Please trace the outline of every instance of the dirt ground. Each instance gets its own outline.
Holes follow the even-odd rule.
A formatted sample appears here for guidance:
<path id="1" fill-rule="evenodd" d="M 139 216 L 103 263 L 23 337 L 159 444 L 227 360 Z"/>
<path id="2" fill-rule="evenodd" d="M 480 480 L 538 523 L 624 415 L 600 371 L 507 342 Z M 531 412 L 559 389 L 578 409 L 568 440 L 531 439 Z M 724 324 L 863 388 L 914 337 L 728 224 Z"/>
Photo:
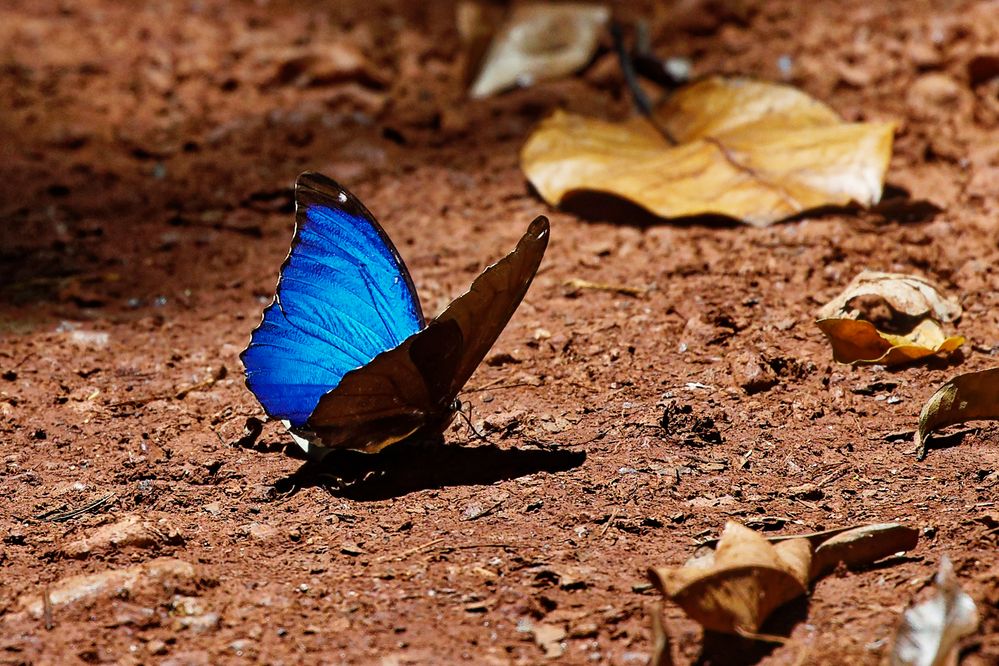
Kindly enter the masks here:
<path id="1" fill-rule="evenodd" d="M 885 201 L 873 210 L 825 211 L 762 229 L 710 220 L 664 223 L 619 206 L 576 205 L 576 212 L 551 210 L 531 191 L 518 167 L 517 153 L 530 128 L 556 107 L 612 119 L 627 117 L 631 105 L 612 55 L 604 51 L 583 75 L 480 101 L 465 100 L 460 46 L 451 2 L 173 2 L 8 0 L 0 5 L 0 470 L 0 662 L 7 663 L 540 663 L 648 663 L 656 592 L 646 583 L 647 566 L 678 564 L 730 519 L 773 534 L 793 534 L 862 522 L 903 521 L 923 531 L 915 551 L 862 571 L 838 571 L 816 583 L 808 600 L 783 610 L 765 630 L 790 633 L 786 644 L 753 648 L 708 636 L 673 605 L 662 611 L 681 663 L 877 664 L 885 661 L 900 614 L 913 598 L 922 598 L 942 555 L 948 555 L 982 615 L 981 631 L 963 643 L 966 664 L 999 664 L 999 427 L 965 429 L 917 463 L 911 436 L 922 403 L 952 374 L 995 366 L 999 345 L 999 46 L 999 6 L 994 2 L 733 2 L 621 3 L 620 18 L 649 20 L 657 54 L 689 57 L 696 74 L 738 73 L 791 82 L 830 104 L 848 119 L 892 119 L 899 124 Z M 552 217 L 552 244 L 528 297 L 462 395 L 491 442 L 477 443 L 461 421 L 447 433 L 448 446 L 388 449 L 369 480 L 342 491 L 288 478 L 301 466 L 281 425 L 268 422 L 255 445 L 245 430 L 263 412 L 243 384 L 239 355 L 270 296 L 293 229 L 291 183 L 303 169 L 322 171 L 349 186 L 379 218 L 406 258 L 428 314 L 436 312 L 514 244 L 536 213 Z M 963 302 L 963 354 L 898 370 L 838 365 L 813 320 L 814 311 L 863 268 L 918 273 L 940 281 Z M 573 278 L 645 289 L 638 297 L 565 287 Z M 64 578 L 89 574 L 93 595 L 73 601 Z"/>

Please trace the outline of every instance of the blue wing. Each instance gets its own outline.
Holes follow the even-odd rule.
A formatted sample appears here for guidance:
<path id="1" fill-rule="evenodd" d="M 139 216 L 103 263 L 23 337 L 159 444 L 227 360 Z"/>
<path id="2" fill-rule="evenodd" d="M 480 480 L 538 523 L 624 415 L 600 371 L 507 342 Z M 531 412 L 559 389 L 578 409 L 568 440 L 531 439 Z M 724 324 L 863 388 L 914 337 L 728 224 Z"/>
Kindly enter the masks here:
<path id="1" fill-rule="evenodd" d="M 288 258 L 282 267 L 274 302 L 264 310 L 262 323 L 253 331 L 248 348 L 240 355 L 246 369 L 246 383 L 270 416 L 289 421 L 295 427 L 304 426 L 322 396 L 337 386 L 345 374 L 370 362 L 377 354 L 394 347 L 426 325 L 410 275 L 390 240 L 368 211 L 356 198 L 329 178 L 306 172 L 296 182 L 297 229 Z"/>

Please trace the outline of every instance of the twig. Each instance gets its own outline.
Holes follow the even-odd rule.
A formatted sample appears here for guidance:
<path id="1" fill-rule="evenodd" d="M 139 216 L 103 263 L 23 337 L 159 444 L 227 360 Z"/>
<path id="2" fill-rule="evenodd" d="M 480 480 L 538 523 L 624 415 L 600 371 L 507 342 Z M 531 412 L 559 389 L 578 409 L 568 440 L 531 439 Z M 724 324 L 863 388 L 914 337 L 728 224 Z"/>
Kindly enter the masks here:
<path id="1" fill-rule="evenodd" d="M 446 540 L 445 537 L 441 537 L 420 546 L 415 547 L 394 555 L 385 556 L 375 559 L 375 562 L 381 562 L 396 559 L 402 559 L 409 556 L 430 548 Z"/>
<path id="2" fill-rule="evenodd" d="M 503 380 L 500 378 L 484 385 L 480 387 L 472 388 L 463 390 L 462 393 L 468 393 L 479 392 L 487 390 L 502 390 L 527 386 L 530 387 L 538 387 L 538 384 L 529 382 L 521 382 L 502 385 L 496 385 Z"/>
<path id="3" fill-rule="evenodd" d="M 631 94 L 635 107 L 666 140 L 671 146 L 678 143 L 666 127 L 661 124 L 654 116 L 652 104 L 638 83 L 633 60 L 626 47 L 624 41 L 623 31 L 620 23 L 614 21 L 610 27 L 611 34 L 616 52 L 625 82 Z"/>
<path id="4" fill-rule="evenodd" d="M 647 288 L 632 287 L 627 285 L 593 282 L 578 278 L 573 278 L 564 282 L 564 285 L 577 289 L 586 289 L 613 292 L 636 297 L 642 296 L 647 292 Z"/>
<path id="5" fill-rule="evenodd" d="M 169 393 L 157 394 L 149 396 L 108 404 L 107 408 L 113 408 L 127 406 L 136 406 L 143 405 L 158 400 L 174 399 L 181 400 L 185 398 L 189 393 L 211 387 L 220 380 L 226 377 L 227 373 L 227 368 L 223 365 L 208 378 L 200 382 L 177 389 Z"/>
<path id="6" fill-rule="evenodd" d="M 504 504 L 507 498 L 504 498 L 495 503 L 494 505 L 477 514 L 470 517 L 465 520 L 467 522 L 473 521 L 478 519 L 492 514 Z"/>
<path id="7" fill-rule="evenodd" d="M 603 538 L 609 529 L 613 522 L 617 517 L 618 508 L 615 508 L 600 533 L 600 537 Z"/>
<path id="8" fill-rule="evenodd" d="M 80 515 L 96 511 L 100 508 L 116 499 L 116 493 L 111 493 L 107 495 L 81 507 L 67 511 L 59 513 L 55 510 L 46 512 L 35 516 L 35 520 L 42 520 L 48 522 L 64 522 Z"/>
<path id="9" fill-rule="evenodd" d="M 50 593 L 50 589 L 48 585 L 45 585 L 42 596 L 43 600 L 44 626 L 46 630 L 51 631 L 54 627 L 53 612 L 53 608 Z"/>

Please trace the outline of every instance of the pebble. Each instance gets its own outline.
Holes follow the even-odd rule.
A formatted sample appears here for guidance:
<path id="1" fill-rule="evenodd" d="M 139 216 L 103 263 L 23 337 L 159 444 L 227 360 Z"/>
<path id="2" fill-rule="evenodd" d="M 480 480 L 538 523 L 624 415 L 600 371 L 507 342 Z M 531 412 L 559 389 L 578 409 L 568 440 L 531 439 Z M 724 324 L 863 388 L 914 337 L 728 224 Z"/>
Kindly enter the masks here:
<path id="1" fill-rule="evenodd" d="M 133 591 L 144 585 L 160 591 L 171 591 L 180 586 L 191 586 L 197 581 L 197 569 L 192 563 L 170 557 L 163 557 L 141 564 L 121 569 L 112 569 L 96 573 L 72 576 L 57 581 L 49 587 L 49 599 L 54 610 L 80 602 L 89 602 L 99 598 L 120 595 L 133 596 Z M 18 605 L 22 612 L 36 618 L 41 618 L 44 612 L 44 604 L 40 595 L 30 594 L 22 596 Z"/>
<path id="2" fill-rule="evenodd" d="M 907 94 L 907 104 L 916 111 L 931 111 L 938 107 L 948 106 L 957 100 L 961 92 L 960 85 L 948 75 L 941 73 L 929 73 L 920 77 L 911 85 Z"/>
<path id="3" fill-rule="evenodd" d="M 177 529 L 164 523 L 156 523 L 144 519 L 137 515 L 129 515 L 114 523 L 100 527 L 88 536 L 73 541 L 63 546 L 60 551 L 63 556 L 78 559 L 85 559 L 94 554 L 131 548 L 146 549 L 156 549 L 167 543 L 181 543 L 183 538 Z"/>

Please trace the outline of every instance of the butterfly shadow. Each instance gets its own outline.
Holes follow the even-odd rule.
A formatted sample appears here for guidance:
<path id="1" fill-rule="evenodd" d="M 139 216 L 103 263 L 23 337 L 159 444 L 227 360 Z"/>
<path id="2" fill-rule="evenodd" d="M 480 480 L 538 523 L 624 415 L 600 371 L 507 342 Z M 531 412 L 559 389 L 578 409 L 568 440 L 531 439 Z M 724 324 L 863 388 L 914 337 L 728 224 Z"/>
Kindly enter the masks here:
<path id="1" fill-rule="evenodd" d="M 471 446 L 448 444 L 440 439 L 427 442 L 401 442 L 374 455 L 348 450 L 331 451 L 322 461 L 308 461 L 292 474 L 275 483 L 275 491 L 279 493 L 296 492 L 307 487 L 322 487 L 335 496 L 362 501 L 385 500 L 422 490 L 439 489 L 451 486 L 485 485 L 540 472 L 561 472 L 581 466 L 586 458 L 585 452 L 549 448 L 509 449 L 490 444 Z"/>

